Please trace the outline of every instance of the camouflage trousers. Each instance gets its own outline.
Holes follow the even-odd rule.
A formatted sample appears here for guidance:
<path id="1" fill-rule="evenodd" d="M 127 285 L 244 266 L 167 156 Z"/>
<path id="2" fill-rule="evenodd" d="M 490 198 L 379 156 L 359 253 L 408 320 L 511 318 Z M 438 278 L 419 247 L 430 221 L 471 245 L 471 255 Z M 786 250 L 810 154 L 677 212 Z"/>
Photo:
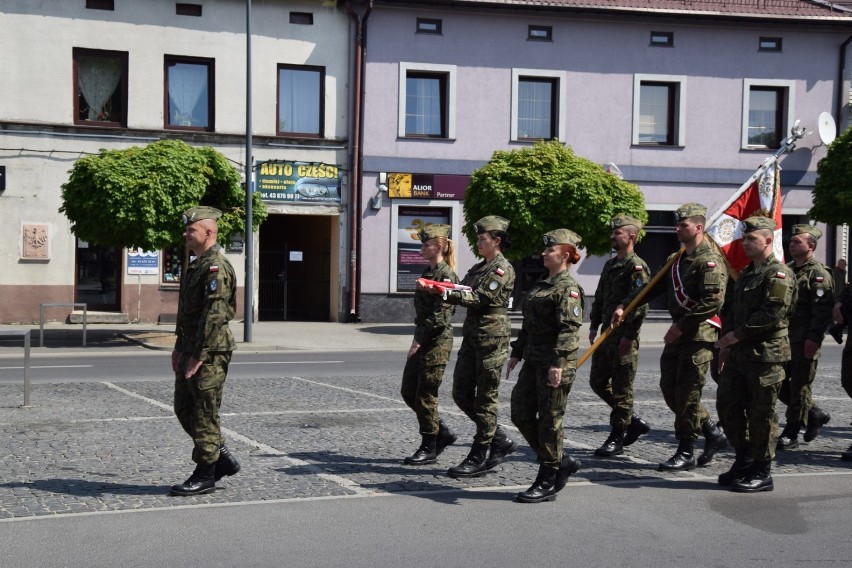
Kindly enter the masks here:
<path id="1" fill-rule="evenodd" d="M 819 352 L 818 350 L 813 359 L 806 359 L 804 355 L 804 343 L 791 343 L 792 360 L 786 364 L 786 376 L 781 385 L 777 398 L 787 406 L 786 415 L 786 424 L 795 424 L 806 425 L 809 411 L 813 407 L 812 388 L 818 364 Z"/>
<path id="2" fill-rule="evenodd" d="M 473 421 L 476 427 L 474 441 L 483 444 L 490 444 L 496 430 L 498 407 L 498 395 L 501 373 L 508 356 L 509 337 L 470 338 L 465 337 L 459 350 L 453 377 L 453 398 L 458 407 Z"/>
<path id="3" fill-rule="evenodd" d="M 421 435 L 437 434 L 439 427 L 438 400 L 438 391 L 443 379 L 445 368 L 450 356 L 453 339 L 451 335 L 446 337 L 441 337 L 428 344 L 421 345 L 420 349 L 411 357 L 407 359 L 403 372 L 400 393 L 405 403 L 415 411 L 418 421 Z"/>
<path id="4" fill-rule="evenodd" d="M 613 428 L 621 427 L 626 428 L 632 420 L 634 400 L 633 393 L 633 384 L 638 364 L 638 350 L 639 342 L 633 339 L 630 351 L 623 357 L 619 355 L 619 343 L 621 338 L 614 338 L 610 337 L 593 353 L 590 374 L 590 385 L 593 391 L 605 402 L 611 407 L 610 424 Z"/>
<path id="5" fill-rule="evenodd" d="M 850 334 L 847 334 L 846 342 L 842 351 L 841 370 L 841 383 L 844 389 L 850 398 L 852 398 L 852 342 L 850 342 Z"/>
<path id="6" fill-rule="evenodd" d="M 674 427 L 677 440 L 696 440 L 701 432 L 701 425 L 711 418 L 701 401 L 702 392 L 706 379 L 706 374 L 713 356 L 710 342 L 691 341 L 686 343 L 666 344 L 660 359 L 660 388 L 667 406 L 675 415 Z"/>
<path id="7" fill-rule="evenodd" d="M 748 447 L 754 460 L 770 460 L 774 458 L 778 431 L 778 422 L 775 408 L 779 389 L 785 373 L 783 363 L 757 362 L 747 360 L 746 356 L 747 346 L 733 345 L 719 380 L 716 405 L 719 416 L 731 445 L 736 449 Z"/>
<path id="8" fill-rule="evenodd" d="M 575 368 L 563 369 L 562 383 L 556 388 L 549 386 L 547 379 L 550 365 L 546 363 L 524 361 L 518 380 L 511 394 L 511 419 L 531 447 L 536 453 L 538 462 L 542 465 L 559 468 L 562 459 L 564 436 L 563 421 L 567 400 L 575 375 Z"/>
<path id="9" fill-rule="evenodd" d="M 194 446 L 191 459 L 197 464 L 211 464 L 217 461 L 222 440 L 220 426 L 219 408 L 221 404 L 224 385 L 232 352 L 211 352 L 198 371 L 191 379 L 185 379 L 183 371 L 191 355 L 187 353 L 182 353 L 175 379 L 174 402 L 174 411 L 181 425 L 193 440 Z"/>

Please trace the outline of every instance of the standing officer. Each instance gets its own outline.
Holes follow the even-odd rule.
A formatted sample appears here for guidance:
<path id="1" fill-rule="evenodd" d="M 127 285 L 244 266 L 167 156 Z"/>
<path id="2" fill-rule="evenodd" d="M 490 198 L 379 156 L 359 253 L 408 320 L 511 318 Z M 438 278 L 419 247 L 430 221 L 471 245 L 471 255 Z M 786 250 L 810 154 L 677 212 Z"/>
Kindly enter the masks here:
<path id="1" fill-rule="evenodd" d="M 217 243 L 218 229 L 216 221 L 223 213 L 212 207 L 200 206 L 189 209 L 184 214 L 186 246 L 195 256 L 181 280 L 176 329 L 177 338 L 171 359 L 175 377 L 174 410 L 181 425 L 193 440 L 192 460 L 197 464 L 193 473 L 185 482 L 171 487 L 172 495 L 192 495 L 208 493 L 215 489 L 215 482 L 222 477 L 236 474 L 241 466 L 223 443 L 220 428 L 219 408 L 221 404 L 224 383 L 235 342 L 227 323 L 236 315 L 236 279 L 234 270 Z"/>
<path id="2" fill-rule="evenodd" d="M 787 265 L 795 273 L 798 292 L 798 298 L 789 323 L 789 338 L 791 349 L 791 360 L 787 367 L 787 375 L 781 386 L 778 399 L 787 405 L 785 427 L 777 441 L 777 449 L 791 449 L 798 446 L 798 434 L 801 426 L 805 426 L 804 440 L 809 443 L 818 435 L 820 428 L 830 420 L 830 416 L 813 403 L 811 386 L 815 377 L 821 345 L 827 329 L 831 323 L 834 300 L 833 279 L 829 269 L 813 257 L 821 231 L 817 228 L 807 224 L 793 225 L 793 234 L 789 246 L 790 254 L 794 260 Z"/>
<path id="3" fill-rule="evenodd" d="M 833 318 L 835 322 L 845 327 L 849 325 L 852 314 L 852 284 L 848 284 L 843 291 L 838 297 L 833 308 Z M 852 399 L 852 343 L 847 332 L 846 342 L 842 351 L 841 368 L 841 383 L 848 396 Z M 852 461 L 852 444 L 842 455 L 841 458 L 844 461 Z"/>
<path id="4" fill-rule="evenodd" d="M 568 396 L 576 374 L 577 351 L 579 347 L 579 332 L 582 322 L 584 299 L 583 290 L 571 275 L 569 268 L 580 259 L 577 247 L 582 239 L 569 229 L 557 229 L 543 235 L 544 250 L 542 254 L 543 263 L 549 274 L 541 278 L 525 297 L 522 304 L 523 324 L 517 340 L 512 343 L 512 352 L 507 367 L 507 378 L 520 359 L 525 359 L 511 397 L 511 418 L 536 454 L 539 465 L 539 472 L 531 487 L 517 495 L 516 500 L 525 503 L 535 503 L 554 500 L 557 492 L 564 488 L 569 476 L 580 468 L 580 462 L 564 452 L 563 419 Z"/>
<path id="5" fill-rule="evenodd" d="M 452 317 L 455 311 L 455 305 L 443 303 L 440 297 L 430 294 L 418 284 L 414 297 L 415 319 L 415 330 L 402 377 L 401 394 L 404 401 L 416 413 L 422 438 L 422 444 L 413 455 L 405 458 L 404 463 L 408 465 L 426 465 L 436 463 L 437 457 L 446 447 L 456 442 L 457 436 L 438 416 L 438 393 L 452 349 L 453 341 Z M 430 264 L 422 273 L 421 278 L 442 282 L 458 283 L 458 277 L 454 271 L 455 263 L 454 243 L 449 238 L 452 226 L 444 224 L 431 224 L 417 234 L 422 242 L 420 255 Z"/>
<path id="6" fill-rule="evenodd" d="M 647 312 L 647 304 L 629 313 L 625 319 L 593 353 L 590 374 L 590 384 L 594 392 L 611 407 L 610 419 L 611 433 L 602 446 L 595 450 L 594 455 L 606 457 L 622 454 L 624 449 L 650 430 L 648 424 L 633 412 L 633 384 L 638 364 L 639 331 Z M 648 282 L 650 272 L 646 263 L 634 253 L 634 247 L 643 223 L 629 215 L 618 215 L 611 220 L 611 244 L 617 255 L 605 263 L 596 289 L 590 317 L 591 327 L 589 334 L 590 343 L 594 342 L 602 322 L 609 324 L 615 309 L 622 299 L 641 288 Z"/>
<path id="7" fill-rule="evenodd" d="M 743 249 L 752 262 L 742 270 L 736 283 L 731 320 L 726 322 L 726 332 L 718 342 L 721 372 L 717 396 L 717 410 L 737 455 L 730 470 L 719 476 L 718 483 L 738 492 L 772 491 L 774 487 L 770 472 L 775 451 L 777 427 L 776 400 L 785 372 L 785 365 L 790 359 L 790 344 L 788 334 L 788 319 L 795 309 L 797 292 L 796 278 L 792 270 L 775 258 L 773 248 L 775 221 L 766 217 L 754 216 L 743 221 Z"/>
<path id="8" fill-rule="evenodd" d="M 711 461 L 716 452 L 727 446 L 727 440 L 719 425 L 712 421 L 701 400 L 706 374 L 713 356 L 712 347 L 718 336 L 718 313 L 724 301 L 727 276 L 724 259 L 705 237 L 706 207 L 696 203 L 687 203 L 675 211 L 677 237 L 684 250 L 677 252 L 669 274 L 660 279 L 644 298 L 642 303 L 648 303 L 654 298 L 668 292 L 668 307 L 673 323 L 664 337 L 665 346 L 660 359 L 660 387 L 667 405 L 675 414 L 675 436 L 680 441 L 676 452 L 668 461 L 659 464 L 660 471 L 680 471 L 695 468 L 694 442 L 701 432 L 705 437 L 704 450 L 696 462 L 703 466 Z M 619 305 L 614 312 L 613 322 L 620 320 L 623 315 L 623 306 Z M 627 305 L 638 292 L 633 292 L 621 302 Z"/>
<path id="9" fill-rule="evenodd" d="M 461 282 L 471 290 L 428 289 L 429 293 L 442 294 L 445 302 L 466 307 L 467 314 L 463 324 L 463 341 L 457 356 L 453 380 L 453 398 L 457 405 L 476 424 L 476 431 L 469 455 L 459 465 L 449 468 L 448 475 L 454 478 L 480 476 L 503 461 L 505 456 L 515 451 L 518 446 L 497 423 L 498 397 L 501 370 L 507 359 L 511 329 L 508 314 L 508 302 L 513 290 L 515 278 L 514 270 L 501 252 L 511 245 L 507 231 L 510 222 L 501 216 L 486 216 L 475 223 L 474 228 L 477 235 L 477 251 L 483 260 L 471 268 Z"/>

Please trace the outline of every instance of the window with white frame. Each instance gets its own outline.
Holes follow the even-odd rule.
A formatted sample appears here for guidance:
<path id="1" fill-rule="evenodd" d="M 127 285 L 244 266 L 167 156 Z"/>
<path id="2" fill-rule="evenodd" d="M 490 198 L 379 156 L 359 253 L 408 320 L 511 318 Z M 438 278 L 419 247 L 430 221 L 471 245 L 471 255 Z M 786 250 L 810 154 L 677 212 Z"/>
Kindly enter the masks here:
<path id="1" fill-rule="evenodd" d="M 400 66 L 399 85 L 399 100 L 398 137 L 449 139 L 455 139 L 455 105 L 456 65 L 436 65 L 401 62 Z"/>
<path id="2" fill-rule="evenodd" d="M 793 120 L 791 113 L 794 106 L 794 81 L 781 80 L 745 79 L 743 90 L 743 102 L 742 149 L 776 149 L 780 147 Z"/>
<path id="3" fill-rule="evenodd" d="M 324 87 L 325 69 L 321 67 L 297 66 L 278 64 L 278 135 L 294 135 L 310 137 L 322 137 L 324 128 Z"/>
<path id="4" fill-rule="evenodd" d="M 635 74 L 634 79 L 633 126 L 632 145 L 671 146 L 685 146 L 685 138 L 686 77 L 678 75 L 653 75 Z"/>
<path id="5" fill-rule="evenodd" d="M 560 104 L 562 87 L 565 83 L 565 73 L 556 71 L 525 69 L 512 69 L 511 139 L 516 141 L 557 139 L 563 142 L 565 137 L 564 118 Z"/>

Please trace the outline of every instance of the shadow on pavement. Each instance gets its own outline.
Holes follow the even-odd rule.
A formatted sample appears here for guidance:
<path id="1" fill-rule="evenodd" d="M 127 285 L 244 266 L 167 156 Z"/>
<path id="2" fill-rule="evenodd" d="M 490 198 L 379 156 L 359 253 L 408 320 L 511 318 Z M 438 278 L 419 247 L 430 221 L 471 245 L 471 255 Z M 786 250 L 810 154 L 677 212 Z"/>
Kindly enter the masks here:
<path id="1" fill-rule="evenodd" d="M 51 493 L 60 493 L 75 496 L 87 497 L 105 495 L 162 495 L 168 493 L 169 487 L 158 485 L 127 484 L 68 478 L 53 478 L 51 479 L 41 479 L 28 482 L 12 482 L 0 483 L 0 488 L 18 489 L 23 488 Z"/>
<path id="2" fill-rule="evenodd" d="M 310 465 L 277 469 L 283 473 L 294 476 L 316 474 L 317 468 L 328 474 L 339 475 L 350 475 L 354 473 L 374 474 L 386 476 L 388 480 L 377 483 L 359 482 L 360 487 L 391 493 L 399 493 L 447 504 L 458 504 L 466 500 L 503 500 L 514 498 L 515 490 L 509 494 L 501 492 L 465 490 L 466 479 L 453 480 L 445 476 L 449 465 L 443 464 L 435 464 L 427 466 L 407 466 L 402 464 L 402 459 L 380 458 L 366 458 L 330 452 L 314 452 L 310 453 L 290 453 L 289 457 L 310 462 Z M 472 478 L 480 480 L 488 478 L 488 474 L 482 477 Z M 421 477 L 433 478 L 428 480 Z"/>
<path id="3" fill-rule="evenodd" d="M 72 329 L 44 329 L 44 348 L 81 348 L 83 336 L 82 327 Z M 124 347 L 131 345 L 117 330 L 88 329 L 86 335 L 86 346 L 99 348 Z M 40 347 L 40 329 L 36 327 L 31 330 L 31 347 Z M 7 347 L 20 347 L 23 342 L 19 339 L 12 340 L 0 340 L 0 346 Z"/>

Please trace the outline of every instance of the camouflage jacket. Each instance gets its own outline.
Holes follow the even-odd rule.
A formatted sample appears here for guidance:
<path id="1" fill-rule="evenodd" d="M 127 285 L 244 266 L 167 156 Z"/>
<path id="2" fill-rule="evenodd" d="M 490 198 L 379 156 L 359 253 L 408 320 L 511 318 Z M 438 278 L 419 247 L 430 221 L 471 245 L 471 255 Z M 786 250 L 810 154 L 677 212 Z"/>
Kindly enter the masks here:
<path id="1" fill-rule="evenodd" d="M 614 311 L 623 298 L 641 289 L 649 280 L 650 271 L 644 260 L 631 251 L 624 259 L 614 257 L 605 262 L 596 290 L 590 316 L 592 330 L 597 330 L 602 323 L 608 328 Z M 628 314 L 623 323 L 613 331 L 610 337 L 619 339 L 623 337 L 630 339 L 637 339 L 643 321 L 648 311 L 647 305 L 642 305 Z"/>
<path id="2" fill-rule="evenodd" d="M 517 339 L 512 342 L 511 356 L 529 361 L 546 363 L 550 366 L 564 369 L 575 367 L 579 345 L 579 330 L 582 324 L 584 301 L 584 293 L 581 287 L 573 278 L 569 270 L 564 270 L 555 276 L 541 278 L 525 297 L 522 303 L 523 324 Z"/>
<path id="3" fill-rule="evenodd" d="M 496 337 L 507 337 L 511 335 L 510 321 L 508 315 L 508 303 L 514 287 L 515 277 L 514 269 L 500 252 L 490 262 L 484 260 L 473 266 L 462 280 L 461 284 L 472 287 L 471 291 L 449 290 L 444 299 L 449 303 L 467 307 L 467 313 L 463 326 L 463 333 L 465 337 L 477 338 Z"/>
<path id="4" fill-rule="evenodd" d="M 451 322 L 455 309 L 455 305 L 443 303 L 441 297 L 422 291 L 416 291 L 414 296 L 415 322 L 414 340 L 421 345 L 429 343 L 440 337 L 452 337 L 452 327 Z M 440 262 L 435 268 L 428 267 L 422 274 L 423 278 L 438 281 L 449 281 L 453 283 L 458 283 L 458 278 L 455 272 L 444 262 Z"/>
<path id="5" fill-rule="evenodd" d="M 730 324 L 735 335 L 739 340 L 733 349 L 744 349 L 748 360 L 766 362 L 785 362 L 790 360 L 790 346 L 788 334 L 789 318 L 794 311 L 797 298 L 796 278 L 792 271 L 772 255 L 758 266 L 750 264 L 741 271 L 736 282 Z"/>
<path id="6" fill-rule="evenodd" d="M 829 269 L 816 259 L 811 258 L 800 266 L 795 266 L 795 261 L 786 264 L 795 274 L 798 291 L 798 298 L 795 304 L 795 310 L 789 321 L 789 334 L 791 343 L 800 343 L 808 339 L 820 344 L 828 328 L 832 322 L 832 313 L 834 302 L 834 291 L 833 278 Z"/>
<path id="7" fill-rule="evenodd" d="M 668 257 L 667 262 L 674 256 L 681 255 L 670 271 L 659 280 L 643 299 L 643 305 L 667 292 L 669 314 L 682 333 L 676 344 L 694 341 L 715 341 L 718 337 L 718 329 L 706 321 L 719 313 L 724 302 L 726 284 L 728 276 L 724 259 L 706 236 L 691 254 L 679 251 Z M 680 305 L 673 275 L 677 269 L 679 271 L 680 289 L 689 299 L 688 305 Z M 620 302 L 626 306 L 636 295 L 639 291 L 634 291 Z"/>
<path id="8" fill-rule="evenodd" d="M 189 353 L 198 360 L 204 360 L 209 352 L 222 352 L 233 351 L 236 345 L 228 323 L 234 317 L 236 309 L 236 278 L 233 268 L 222 252 L 221 247 L 217 244 L 191 262 L 181 281 L 176 330 L 177 338 L 174 349 L 180 352 Z"/>

